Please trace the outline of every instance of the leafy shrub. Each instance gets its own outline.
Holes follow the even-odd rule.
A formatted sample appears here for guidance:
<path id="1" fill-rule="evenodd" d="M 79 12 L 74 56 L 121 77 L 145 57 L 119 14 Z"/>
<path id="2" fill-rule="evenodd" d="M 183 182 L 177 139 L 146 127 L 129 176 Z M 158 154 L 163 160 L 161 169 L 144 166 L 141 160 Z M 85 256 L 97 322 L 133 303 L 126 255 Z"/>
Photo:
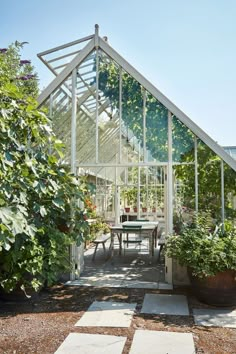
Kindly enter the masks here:
<path id="1" fill-rule="evenodd" d="M 16 287 L 20 285 L 22 289 L 28 287 L 37 290 L 41 285 L 46 283 L 49 285 L 55 281 L 59 273 L 70 267 L 68 247 L 73 242 L 82 243 L 89 227 L 86 219 L 90 217 L 90 212 L 82 208 L 85 196 L 89 195 L 90 189 L 85 181 L 78 181 L 69 171 L 68 167 L 62 165 L 61 161 L 63 157 L 63 145 L 54 135 L 50 128 L 51 124 L 44 111 L 38 109 L 36 100 L 37 86 L 36 78 L 28 61 L 22 61 L 28 67 L 23 69 L 19 53 L 21 47 L 19 43 L 4 50 L 0 50 L 0 140 L 1 144 L 0 153 L 0 286 L 7 291 L 11 291 Z M 60 231 L 58 227 L 61 221 L 66 224 L 68 232 Z"/>
<path id="2" fill-rule="evenodd" d="M 189 224 L 184 225 L 179 236 L 175 235 L 168 237 L 166 245 L 166 252 L 167 256 L 177 259 L 181 265 L 188 266 L 191 270 L 193 275 L 201 277 L 211 276 L 228 269 L 236 270 L 236 229 L 231 221 L 226 221 L 223 229 L 223 225 L 215 225 L 214 226 L 208 212 L 206 214 L 194 217 L 193 221 Z"/>

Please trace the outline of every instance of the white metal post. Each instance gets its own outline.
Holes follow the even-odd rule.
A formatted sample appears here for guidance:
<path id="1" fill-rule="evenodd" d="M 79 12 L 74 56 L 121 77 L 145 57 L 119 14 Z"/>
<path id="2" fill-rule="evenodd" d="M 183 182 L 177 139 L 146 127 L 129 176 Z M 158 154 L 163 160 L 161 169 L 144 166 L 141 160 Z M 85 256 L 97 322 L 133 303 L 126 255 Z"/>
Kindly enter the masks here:
<path id="1" fill-rule="evenodd" d="M 51 128 L 53 128 L 52 120 L 53 118 L 53 94 L 50 94 L 49 106 L 49 110 L 50 124 Z M 52 147 L 50 142 L 49 150 L 49 154 L 53 153 L 52 152 Z"/>
<path id="2" fill-rule="evenodd" d="M 71 127 L 71 171 L 74 175 L 76 172 L 76 121 L 77 109 L 76 94 L 77 72 L 77 68 L 74 68 L 72 72 L 72 106 Z M 73 267 L 70 276 L 70 280 L 75 280 L 76 277 L 75 266 L 76 263 L 78 267 L 78 252 L 76 252 L 76 244 L 72 244 L 70 247 L 70 259 L 72 263 Z"/>
<path id="3" fill-rule="evenodd" d="M 173 232 L 173 180 L 172 147 L 172 115 L 170 111 L 168 111 L 168 154 L 167 175 L 167 211 L 166 216 L 167 214 L 167 221 L 166 219 L 167 225 L 166 230 L 169 235 Z M 165 279 L 168 283 L 172 283 L 172 259 L 166 256 L 165 259 Z"/>
<path id="4" fill-rule="evenodd" d="M 198 206 L 199 202 L 198 197 L 198 141 L 196 135 L 194 138 L 194 157 L 195 175 L 195 211 L 197 214 L 198 210 Z"/>
<path id="5" fill-rule="evenodd" d="M 144 162 L 148 161 L 147 160 L 146 151 L 146 91 L 147 90 L 143 89 L 143 154 Z"/>
<path id="6" fill-rule="evenodd" d="M 140 166 L 138 166 L 138 181 L 137 196 L 137 219 L 140 219 L 140 212 L 141 208 L 140 203 Z"/>
<path id="7" fill-rule="evenodd" d="M 122 67 L 120 67 L 119 74 L 119 163 L 121 163 L 122 159 L 122 133 L 121 129 L 122 125 L 121 122 L 122 124 Z"/>
<path id="8" fill-rule="evenodd" d="M 76 166 L 76 120 L 77 110 L 76 93 L 77 73 L 77 68 L 74 68 L 72 72 L 72 109 L 71 128 L 71 172 L 75 174 Z"/>
<path id="9" fill-rule="evenodd" d="M 98 127 L 99 109 L 99 101 L 98 103 L 99 96 L 98 91 L 99 93 L 99 53 L 98 49 L 99 33 L 99 27 L 96 23 L 95 28 L 95 34 L 94 41 L 96 53 L 96 96 L 95 94 L 96 100 L 96 109 L 95 114 L 96 120 L 95 131 L 96 129 L 95 136 L 95 161 L 97 165 L 99 158 L 98 154 L 99 142 Z"/>
<path id="10" fill-rule="evenodd" d="M 98 83 L 99 77 L 99 72 L 98 74 L 99 66 L 99 62 L 98 48 L 96 48 L 96 113 L 95 111 L 96 118 L 95 131 L 96 129 L 95 136 L 95 161 L 97 164 L 99 159 L 98 155 L 99 143 L 98 126 L 99 110 L 99 105 L 98 101 L 99 97 L 98 93 L 99 87 L 99 81 Z"/>
<path id="11" fill-rule="evenodd" d="M 221 214 L 223 227 L 224 229 L 225 213 L 225 207 L 224 190 L 224 162 L 221 158 Z"/>
<path id="12" fill-rule="evenodd" d="M 119 224 L 120 222 L 120 197 L 119 188 L 117 182 L 117 166 L 115 169 L 115 224 Z"/>

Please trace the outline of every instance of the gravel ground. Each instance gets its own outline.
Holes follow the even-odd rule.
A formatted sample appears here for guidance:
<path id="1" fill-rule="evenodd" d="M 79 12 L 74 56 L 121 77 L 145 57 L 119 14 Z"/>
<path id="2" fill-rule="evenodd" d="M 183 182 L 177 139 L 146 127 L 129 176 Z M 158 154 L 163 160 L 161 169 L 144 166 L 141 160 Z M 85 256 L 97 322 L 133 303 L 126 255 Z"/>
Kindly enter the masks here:
<path id="1" fill-rule="evenodd" d="M 130 349 L 135 329 L 143 329 L 163 331 L 188 332 L 193 334 L 194 341 L 197 354 L 236 354 L 236 329 L 213 327 L 202 327 L 194 325 L 193 316 L 179 316 L 147 315 L 139 314 L 145 293 L 165 293 L 156 290 L 130 289 L 71 287 L 57 286 L 47 291 L 42 291 L 36 299 L 23 302 L 6 302 L 0 301 L 0 353 L 9 354 L 28 354 L 32 353 L 45 354 L 53 354 L 70 332 L 110 334 L 121 336 L 126 336 L 127 340 L 122 354 L 128 354 Z M 133 318 L 130 328 L 74 327 L 75 324 L 94 300 L 101 301 L 107 300 L 125 302 L 138 302 L 137 311 Z M 170 293 L 176 293 L 188 295 L 190 314 L 192 313 L 192 308 L 206 308 L 207 306 L 198 302 L 188 291 L 188 289 L 181 289 Z"/>

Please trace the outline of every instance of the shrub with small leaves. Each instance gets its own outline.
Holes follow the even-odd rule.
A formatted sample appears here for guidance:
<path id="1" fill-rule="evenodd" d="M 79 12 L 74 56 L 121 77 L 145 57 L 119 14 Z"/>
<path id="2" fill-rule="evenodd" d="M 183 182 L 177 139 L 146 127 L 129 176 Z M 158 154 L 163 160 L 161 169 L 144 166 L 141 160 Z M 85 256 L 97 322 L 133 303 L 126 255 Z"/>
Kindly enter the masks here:
<path id="1" fill-rule="evenodd" d="M 167 256 L 177 259 L 180 264 L 186 266 L 191 269 L 193 275 L 200 277 L 212 276 L 219 272 L 221 272 L 229 269 L 236 270 L 236 228 L 231 221 L 226 221 L 224 225 L 214 225 L 208 212 L 204 214 L 196 216 L 190 224 L 184 225 L 179 235 L 173 235 L 168 237 L 165 249 Z"/>

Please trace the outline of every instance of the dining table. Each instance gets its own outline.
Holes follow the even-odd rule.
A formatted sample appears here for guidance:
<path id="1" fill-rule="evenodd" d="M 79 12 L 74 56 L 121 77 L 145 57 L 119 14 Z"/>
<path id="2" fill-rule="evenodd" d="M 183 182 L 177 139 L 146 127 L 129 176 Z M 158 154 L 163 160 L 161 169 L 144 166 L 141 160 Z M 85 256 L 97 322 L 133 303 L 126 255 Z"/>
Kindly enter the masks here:
<path id="1" fill-rule="evenodd" d="M 121 255 L 122 249 L 122 243 L 123 235 L 133 234 L 137 234 L 141 237 L 147 237 L 149 240 L 149 252 L 150 256 L 154 257 L 154 250 L 156 246 L 158 231 L 158 226 L 159 222 L 157 221 L 152 221 L 144 220 L 142 221 L 126 221 L 120 224 L 115 225 L 111 226 L 111 242 L 110 251 L 111 259 L 114 255 L 114 239 L 116 235 L 117 235 L 119 243 L 119 255 Z"/>

